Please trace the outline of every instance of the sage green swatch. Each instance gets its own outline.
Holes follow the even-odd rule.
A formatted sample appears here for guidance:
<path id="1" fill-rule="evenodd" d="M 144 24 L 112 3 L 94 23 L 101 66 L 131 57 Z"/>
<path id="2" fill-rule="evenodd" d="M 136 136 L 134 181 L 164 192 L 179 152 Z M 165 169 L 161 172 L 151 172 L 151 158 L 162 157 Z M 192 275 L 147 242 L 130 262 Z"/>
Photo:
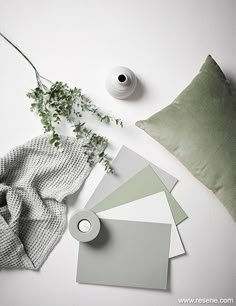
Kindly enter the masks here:
<path id="1" fill-rule="evenodd" d="M 165 191 L 168 202 L 175 221 L 176 225 L 178 224 L 187 218 L 186 214 L 159 178 L 154 171 L 151 166 L 147 166 L 122 185 L 103 200 L 91 209 L 96 213 L 136 200 L 160 192 Z"/>
<path id="2" fill-rule="evenodd" d="M 235 90 L 213 58 L 209 55 L 197 75 L 186 89 L 168 106 L 148 119 L 139 121 L 135 124 L 152 137 L 163 145 L 181 161 L 193 174 L 197 178 L 211 190 L 216 195 L 236 221 L 236 94 Z"/>
<path id="3" fill-rule="evenodd" d="M 167 288 L 168 272 L 168 258 L 170 245 L 171 225 L 169 224 L 146 222 L 141 222 L 122 220 L 114 220 L 101 218 L 101 229 L 98 236 L 93 240 L 89 242 L 81 242 L 79 248 L 79 252 L 77 268 L 77 274 L 76 281 L 79 283 L 141 288 L 152 289 L 160 289 L 164 290 Z"/>

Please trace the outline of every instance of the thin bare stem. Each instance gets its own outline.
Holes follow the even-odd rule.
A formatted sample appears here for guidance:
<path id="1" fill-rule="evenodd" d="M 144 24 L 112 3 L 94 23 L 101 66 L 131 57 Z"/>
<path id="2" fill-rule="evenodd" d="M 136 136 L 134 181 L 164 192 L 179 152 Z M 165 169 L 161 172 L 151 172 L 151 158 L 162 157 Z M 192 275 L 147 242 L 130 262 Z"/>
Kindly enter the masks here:
<path id="1" fill-rule="evenodd" d="M 25 58 L 32 67 L 34 69 L 36 77 L 37 82 L 39 87 L 42 87 L 43 85 L 42 80 L 41 82 L 41 78 L 51 83 L 52 83 L 51 81 L 40 75 L 37 69 L 33 63 L 31 61 L 18 47 L 3 34 L 0 31 L 0 36 L 3 38 L 12 46 Z"/>

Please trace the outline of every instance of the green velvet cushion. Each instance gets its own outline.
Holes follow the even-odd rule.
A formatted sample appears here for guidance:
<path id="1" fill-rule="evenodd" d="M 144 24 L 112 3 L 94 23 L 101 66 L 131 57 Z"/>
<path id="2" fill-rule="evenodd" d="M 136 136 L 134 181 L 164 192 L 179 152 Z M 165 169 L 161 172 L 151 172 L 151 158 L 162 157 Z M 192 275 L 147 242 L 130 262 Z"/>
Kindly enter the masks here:
<path id="1" fill-rule="evenodd" d="M 171 152 L 203 183 L 214 192 L 236 221 L 236 93 L 213 58 L 209 55 L 198 74 L 187 88 L 168 106 L 148 119 L 139 121 L 135 124 L 164 146 Z"/>

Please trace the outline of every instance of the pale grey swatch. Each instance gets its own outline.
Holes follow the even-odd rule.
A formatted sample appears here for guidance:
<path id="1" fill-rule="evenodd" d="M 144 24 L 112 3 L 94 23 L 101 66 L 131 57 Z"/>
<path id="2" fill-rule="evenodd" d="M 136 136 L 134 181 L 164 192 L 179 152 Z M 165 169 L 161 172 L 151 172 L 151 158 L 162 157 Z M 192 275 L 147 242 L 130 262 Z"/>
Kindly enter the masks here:
<path id="1" fill-rule="evenodd" d="M 90 209 L 107 197 L 111 193 L 124 183 L 126 181 L 141 170 L 147 166 L 150 165 L 166 187 L 168 191 L 172 190 L 178 181 L 177 179 L 158 167 L 147 160 L 143 157 L 138 154 L 125 146 L 122 147 L 112 163 L 112 165 L 115 171 L 115 174 L 106 173 L 90 198 L 86 205 L 86 209 Z"/>
<path id="2" fill-rule="evenodd" d="M 101 219 L 101 229 L 99 234 L 93 241 L 85 243 L 80 243 L 77 270 L 77 282 L 81 283 L 107 285 L 154 289 L 166 289 L 167 285 L 168 267 L 168 261 L 170 242 L 171 225 L 167 224 L 105 219 Z"/>

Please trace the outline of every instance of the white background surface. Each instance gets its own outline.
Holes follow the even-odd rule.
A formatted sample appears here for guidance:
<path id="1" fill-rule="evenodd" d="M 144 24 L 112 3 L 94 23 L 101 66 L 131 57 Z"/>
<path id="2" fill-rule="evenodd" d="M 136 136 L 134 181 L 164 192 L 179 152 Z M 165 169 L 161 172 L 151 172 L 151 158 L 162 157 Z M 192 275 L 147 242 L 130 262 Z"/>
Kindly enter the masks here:
<path id="1" fill-rule="evenodd" d="M 123 143 L 172 174 L 180 180 L 173 194 L 190 217 L 178 227 L 188 255 L 173 259 L 170 263 L 169 288 L 167 292 L 86 285 L 79 285 L 75 281 L 78 245 L 67 231 L 39 272 L 25 271 L 0 271 L 0 306 L 52 306 L 83 306 L 114 305 L 137 306 L 178 305 L 178 297 L 202 297 L 215 298 L 235 296 L 236 270 L 235 260 L 236 256 L 235 223 L 215 196 L 200 183 L 167 151 L 143 132 L 134 126 L 136 120 L 145 118 L 169 104 L 193 78 L 210 52 L 229 78 L 236 84 L 236 13 L 236 1 L 182 0 L 177 1 L 137 0 L 101 1 L 63 0 L 36 0 L 9 1 L 0 0 L 0 29 L 11 39 L 29 56 L 43 75 L 53 80 L 61 80 L 80 87 L 97 105 L 123 119 L 125 124 L 125 129 L 108 128 L 96 123 L 97 130 L 107 135 L 111 142 L 110 151 L 113 157 Z M 29 110 L 29 102 L 25 96 L 28 89 L 35 86 L 34 74 L 30 67 L 18 53 L 0 38 L 0 86 L 1 90 L 0 111 L 0 155 L 42 132 L 38 119 Z M 105 78 L 109 70 L 115 65 L 124 65 L 134 70 L 142 84 L 132 98 L 127 101 L 119 101 L 110 97 L 104 89 Z M 84 206 L 103 175 L 102 167 L 97 167 L 89 177 L 80 193 L 68 200 L 69 216 L 78 208 Z"/>

